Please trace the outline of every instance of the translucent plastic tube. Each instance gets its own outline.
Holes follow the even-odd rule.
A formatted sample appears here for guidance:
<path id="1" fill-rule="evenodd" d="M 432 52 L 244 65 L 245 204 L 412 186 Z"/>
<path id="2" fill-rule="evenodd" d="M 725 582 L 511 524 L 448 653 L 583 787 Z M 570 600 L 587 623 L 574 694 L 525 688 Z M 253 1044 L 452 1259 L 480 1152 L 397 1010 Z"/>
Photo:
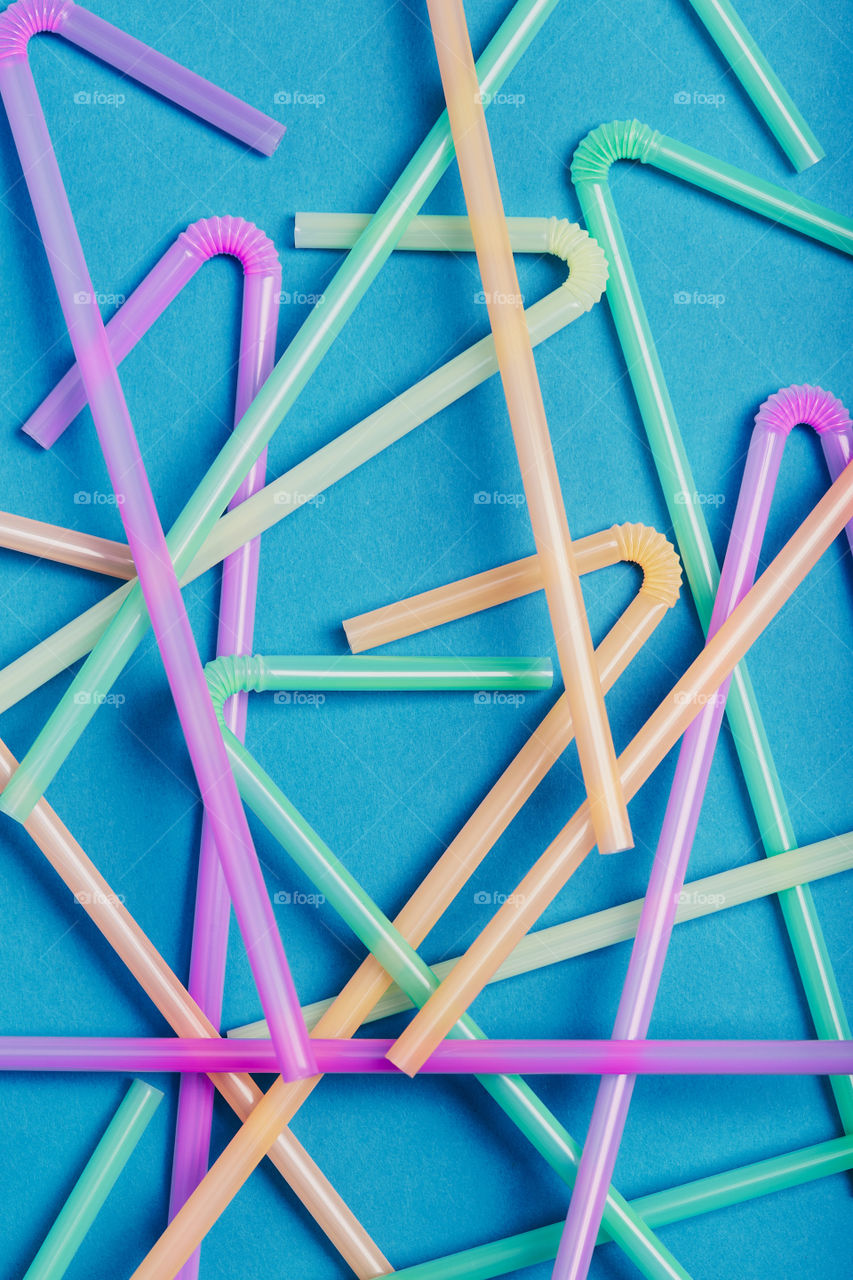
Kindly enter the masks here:
<path id="1" fill-rule="evenodd" d="M 390 191 L 368 227 L 324 291 L 324 302 L 313 309 L 172 528 L 167 546 L 178 577 L 183 577 L 247 470 L 271 438 L 394 247 L 398 238 L 446 169 L 454 153 L 447 120 L 443 114 Z M 45 790 L 111 686 L 148 628 L 144 597 L 135 585 L 94 652 L 83 666 L 19 768 L 18 775 L 0 801 L 1 809 L 21 819 Z M 519 0 L 480 59 L 478 70 L 485 92 L 497 89 L 555 7 L 558 0 Z"/>
<path id="2" fill-rule="evenodd" d="M 824 157 L 825 153 L 801 114 L 729 0 L 689 0 L 780 146 L 798 171 L 804 170 Z"/>
<path id="3" fill-rule="evenodd" d="M 708 696 L 714 694 L 760 633 L 853 514 L 853 468 L 849 465 L 703 650 L 619 758 L 626 797 L 633 796 L 699 712 Z M 591 850 L 594 840 L 584 805 L 542 854 L 397 1041 L 390 1059 L 399 1065 L 397 1046 L 402 1044 L 405 1067 L 416 1070 L 470 1004 L 515 945 L 539 917 Z"/>
<path id="4" fill-rule="evenodd" d="M 684 735 L 649 882 L 614 1025 L 613 1040 L 641 1039 L 647 1034 L 699 818 L 724 712 L 729 678 L 706 705 Z M 786 441 L 795 424 L 812 426 L 822 441 L 829 435 L 844 437 L 846 453 L 853 453 L 853 428 L 845 408 L 828 393 L 813 387 L 789 387 L 773 396 L 757 413 L 708 633 L 708 642 L 753 584 Z M 554 1272 L 555 1280 L 586 1280 L 601 1220 L 604 1199 L 616 1161 L 636 1077 L 628 1072 L 602 1080 L 595 1103 Z"/>
<path id="5" fill-rule="evenodd" d="M 733 868 L 688 883 L 679 897 L 675 923 L 689 921 L 853 868 L 853 833 L 784 852 L 770 859 Z M 644 899 L 638 899 L 529 933 L 517 945 L 489 981 L 502 981 L 634 938 Z M 372 1022 L 413 1008 L 412 1001 L 393 983 L 362 1022 Z M 334 1002 L 335 996 L 305 1005 L 301 1011 L 311 1031 Z M 228 1030 L 229 1038 L 258 1038 L 268 1034 L 264 1019 Z M 458 961 L 457 957 L 430 965 L 435 977 L 441 982 Z"/>
<path id="6" fill-rule="evenodd" d="M 84 1239 L 139 1141 L 163 1097 L 161 1092 L 141 1080 L 135 1079 L 75 1185 L 33 1261 L 25 1273 L 24 1280 L 58 1280 L 65 1275 Z M 20 1070 L 30 1069 L 21 1065 Z"/>
<path id="7" fill-rule="evenodd" d="M 69 0 L 15 0 L 0 16 L 0 57 L 26 60 L 29 39 L 42 31 L 56 34 L 195 115 L 266 155 L 272 154 L 284 133 L 284 126 L 149 46 Z"/>
<path id="8" fill-rule="evenodd" d="M 703 699 L 716 690 L 771 618 L 787 600 L 853 514 L 853 466 L 848 466 L 747 594 L 620 757 L 623 784 L 629 797 L 638 789 L 698 713 Z M 313 861 L 322 854 L 323 872 L 316 884 L 354 924 L 358 915 L 363 939 L 384 966 L 397 968 L 397 956 L 408 961 L 404 990 L 419 1004 L 424 992 L 408 988 L 410 980 L 435 989 L 435 977 L 395 932 L 396 955 L 388 945 L 390 936 L 353 886 L 352 878 L 308 828 L 273 784 L 258 784 L 257 766 L 240 743 L 224 729 L 229 752 L 243 796 L 310 875 Z M 431 997 L 447 992 L 465 1008 L 594 845 L 586 803 L 560 834 L 450 974 Z M 251 1173 L 287 1116 L 287 1085 L 276 1082 L 134 1274 L 134 1280 L 141 1280 L 176 1270 L 197 1245 Z M 649 1257 L 646 1234 L 643 1271 L 656 1267 L 656 1274 L 684 1274 L 667 1250 Z M 636 1256 L 636 1233 L 632 1239 L 620 1220 L 620 1245 Z M 467 1014 L 458 1033 L 460 1038 L 478 1038 Z M 495 1096 L 495 1079 L 483 1077 L 484 1086 Z M 513 1094 L 528 1087 L 509 1079 Z M 444 1019 L 440 1039 L 454 1024 Z M 636 1219 L 626 1223 L 637 1233 Z"/>
<path id="9" fill-rule="evenodd" d="M 299 1011 L 299 1003 L 247 823 L 218 735 L 197 649 L 102 320 L 84 254 L 29 65 L 25 40 L 20 57 L 0 50 L 0 91 L 90 408 L 94 423 L 196 778 L 273 1039 L 280 1055 L 284 1075 L 294 1079 L 309 1076 L 313 1070 L 310 1045 Z M 1 809 L 21 821 L 32 808 L 30 800 L 18 805 L 14 780 L 0 799 Z M 0 18 L 0 39 L 9 32 L 8 9 Z"/>
<path id="10" fill-rule="evenodd" d="M 651 1226 L 658 1227 L 683 1221 L 848 1170 L 853 1166 L 853 1139 L 846 1137 L 825 1142 L 780 1156 L 762 1160 L 733 1171 L 714 1175 L 636 1198 L 629 1203 Z M 555 1258 L 563 1223 L 560 1222 L 458 1252 L 449 1256 L 402 1268 L 394 1274 L 403 1280 L 491 1280 Z M 611 1238 L 605 1228 L 599 1236 L 598 1243 L 605 1243 Z"/>
<path id="11" fill-rule="evenodd" d="M 429 1074 L 614 1074 L 628 1071 L 638 1074 L 689 1075 L 721 1074 L 744 1075 L 818 1075 L 853 1069 L 853 1042 L 794 1040 L 499 1040 L 449 1041 L 441 1044 L 423 1067 Z M 277 1064 L 270 1039 L 250 1040 L 0 1036 L 0 1071 L 57 1072 L 116 1072 L 131 1071 L 191 1073 L 229 1071 L 274 1072 Z M 359 1039 L 314 1039 L 312 1043 L 319 1069 L 325 1074 L 400 1074 L 386 1056 L 391 1040 Z"/>
<path id="12" fill-rule="evenodd" d="M 265 531 L 309 501 L 314 495 L 344 477 L 497 371 L 493 339 L 487 336 L 300 463 L 221 518 L 181 582 L 190 581 L 251 538 Z M 605 258 L 594 241 L 576 225 L 555 218 L 542 220 L 548 229 L 545 249 L 568 263 L 570 274 L 563 284 L 525 311 L 532 342 L 540 343 L 591 308 L 602 294 L 607 276 Z M 92 649 L 132 588 L 123 586 L 0 672 L 0 712 L 10 707 Z"/>
<path id="13" fill-rule="evenodd" d="M 10 550 L 127 580 L 135 577 L 135 569 L 129 549 L 122 543 L 5 512 L 0 512 L 0 546 Z"/>
<path id="14" fill-rule="evenodd" d="M 452 134 L 506 402 L 564 684 L 575 727 L 576 746 L 600 853 L 612 853 L 633 846 L 626 804 L 620 788 L 613 742 L 594 662 L 592 640 L 570 538 L 566 514 L 501 197 L 462 0 L 426 0 Z"/>
<path id="15" fill-rule="evenodd" d="M 28 818 L 24 827 L 82 908 L 178 1036 L 219 1038 L 216 1030 L 124 906 L 122 896 L 115 893 L 46 801 L 42 798 Z M 283 1127 L 268 1153 L 272 1162 L 360 1280 L 367 1280 L 391 1269 L 387 1260 L 290 1130 Z M 264 1096 L 249 1074 L 217 1074 L 212 1081 L 240 1119 L 245 1119 Z M 18 763 L 0 740 L 0 787 L 8 781 Z"/>
<path id="16" fill-rule="evenodd" d="M 707 629 L 719 579 L 719 570 L 701 504 L 616 209 L 608 183 L 609 166 L 618 159 L 638 159 L 848 253 L 853 249 L 853 222 L 657 133 L 635 121 L 610 123 L 595 130 L 579 145 L 572 162 L 572 175 L 585 220 L 606 251 L 611 268 L 607 298 L 642 417 L 687 578 L 702 626 Z M 798 844 L 747 669 L 742 663 L 734 672 L 726 710 L 765 853 L 771 857 Z M 817 1034 L 822 1038 L 850 1038 L 850 1028 L 811 892 L 803 885 L 780 894 L 780 905 Z M 845 1132 L 853 1134 L 853 1080 L 833 1076 L 831 1083 Z M 841 456 L 829 464 L 833 475 L 846 460 Z"/>

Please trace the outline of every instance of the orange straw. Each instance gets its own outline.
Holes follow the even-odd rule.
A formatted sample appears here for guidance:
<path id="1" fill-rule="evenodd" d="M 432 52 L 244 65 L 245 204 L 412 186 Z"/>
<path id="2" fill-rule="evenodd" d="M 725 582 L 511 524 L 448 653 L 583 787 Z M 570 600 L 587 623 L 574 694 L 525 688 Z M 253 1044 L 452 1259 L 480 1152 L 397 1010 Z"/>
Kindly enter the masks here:
<path id="1" fill-rule="evenodd" d="M 482 98 L 461 0 L 427 0 L 440 74 L 506 401 L 565 689 L 576 728 L 577 747 L 598 846 L 603 854 L 631 847 L 633 842 L 600 684 L 596 674 L 592 642 L 568 526 L 486 124 Z"/>
<path id="2" fill-rule="evenodd" d="M 620 758 L 621 780 L 627 796 L 636 793 L 776 613 L 783 606 L 853 514 L 853 465 L 847 467 L 632 741 Z M 131 1280 L 170 1280 L 217 1220 L 263 1156 L 286 1121 L 289 1100 L 298 1087 L 276 1081 L 136 1271 Z M 521 883 L 528 898 L 511 895 L 466 955 L 462 957 L 424 1009 L 428 1008 L 451 984 L 465 1007 L 561 888 L 595 843 L 587 800 Z M 457 992 L 454 978 L 462 970 L 462 992 Z M 488 935 L 485 952 L 480 944 Z"/>

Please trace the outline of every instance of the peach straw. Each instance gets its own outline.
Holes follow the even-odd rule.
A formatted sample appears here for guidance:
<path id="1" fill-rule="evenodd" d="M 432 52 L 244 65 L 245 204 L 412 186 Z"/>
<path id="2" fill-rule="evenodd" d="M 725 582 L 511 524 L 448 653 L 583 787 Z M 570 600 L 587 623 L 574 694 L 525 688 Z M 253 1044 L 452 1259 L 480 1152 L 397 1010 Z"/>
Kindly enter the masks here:
<path id="1" fill-rule="evenodd" d="M 176 1034 L 183 1037 L 218 1038 L 218 1032 L 177 978 L 123 904 L 48 803 L 42 797 L 22 825 Z M 267 1153 L 282 1176 L 359 1279 L 368 1280 L 391 1270 L 390 1264 L 294 1135 L 282 1123 Z M 249 1074 L 214 1074 L 210 1079 L 241 1120 L 245 1120 L 264 1096 Z M 0 739 L 0 788 L 6 786 L 18 763 Z"/>
<path id="2" fill-rule="evenodd" d="M 846 468 L 687 670 L 619 758 L 623 786 L 628 797 L 636 793 L 758 636 L 797 588 L 853 514 L 853 466 Z M 287 1119 L 289 1098 L 302 1086 L 286 1086 L 279 1080 L 266 1095 L 133 1275 L 132 1280 L 161 1280 L 173 1276 L 237 1193 Z M 587 800 L 522 882 L 424 1008 L 449 991 L 463 1010 L 595 845 Z M 439 1040 L 453 1022 L 441 1026 Z M 398 1067 L 393 1050 L 388 1056 Z"/>
<path id="3" fill-rule="evenodd" d="M 579 759 L 590 802 L 590 812 L 600 852 L 609 853 L 631 847 L 632 840 L 625 802 L 619 785 L 614 748 L 593 657 L 593 648 L 551 443 L 483 109 L 483 102 L 461 0 L 427 0 L 440 74 L 506 401 L 565 688 L 574 721 Z"/>
<path id="4" fill-rule="evenodd" d="M 736 608 L 661 705 L 620 756 L 620 769 L 626 796 L 632 797 L 702 708 L 704 696 L 714 693 L 779 607 L 778 600 L 786 600 L 853 513 L 853 467 L 848 465 L 741 603 Z M 402 1033 L 388 1057 L 409 1074 L 414 1074 L 544 910 L 586 857 L 595 843 L 585 804 L 542 854 L 433 995 Z"/>
<path id="5" fill-rule="evenodd" d="M 6 512 L 0 512 L 0 546 L 13 551 L 130 581 L 135 576 L 135 567 L 128 547 L 122 543 Z"/>

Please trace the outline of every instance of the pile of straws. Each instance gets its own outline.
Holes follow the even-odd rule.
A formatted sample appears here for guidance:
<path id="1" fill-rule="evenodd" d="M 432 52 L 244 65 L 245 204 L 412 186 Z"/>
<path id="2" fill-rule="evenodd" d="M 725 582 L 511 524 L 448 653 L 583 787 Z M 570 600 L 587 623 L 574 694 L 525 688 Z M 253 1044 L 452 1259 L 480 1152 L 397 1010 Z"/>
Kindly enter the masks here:
<path id="1" fill-rule="evenodd" d="M 0 1037 L 0 1068 L 22 1072 L 181 1072 L 168 1224 L 140 1261 L 133 1280 L 198 1275 L 201 1241 L 266 1154 L 360 1280 L 390 1273 L 392 1266 L 288 1126 L 324 1073 L 471 1073 L 566 1185 L 567 1220 L 405 1270 L 413 1279 L 498 1276 L 552 1258 L 556 1280 L 583 1280 L 597 1241 L 614 1240 L 639 1273 L 654 1280 L 689 1275 L 655 1232 L 661 1225 L 853 1167 L 853 1042 L 808 883 L 853 866 L 853 833 L 798 847 L 743 657 L 840 533 L 853 542 L 853 424 L 842 404 L 818 386 L 785 386 L 758 408 L 722 568 L 718 567 L 608 181 L 614 160 L 637 160 L 844 253 L 853 253 L 853 220 L 634 121 L 602 124 L 577 146 L 570 171 L 587 229 L 553 218 L 505 218 L 484 110 L 551 14 L 558 0 L 518 0 L 475 64 L 461 0 L 426 0 L 446 108 L 374 215 L 297 214 L 296 245 L 348 249 L 346 257 L 276 364 L 281 265 L 270 238 L 239 216 L 205 218 L 185 228 L 105 326 L 27 58 L 31 36 L 50 31 L 257 151 L 270 156 L 284 131 L 275 121 L 69 0 L 16 0 L 0 14 L 0 91 L 76 362 L 23 427 L 32 440 L 49 449 L 88 403 L 127 538 L 126 545 L 16 514 L 0 514 L 3 547 L 112 576 L 124 584 L 0 671 L 0 711 L 9 708 L 81 659 L 78 671 L 20 763 L 0 744 L 0 810 L 23 826 L 174 1031 L 174 1038 Z M 354 655 L 543 589 L 564 690 L 392 922 L 244 745 L 249 692 L 518 691 L 551 687 L 551 663 L 528 657 L 256 656 L 252 644 L 261 534 L 497 372 L 501 377 L 536 553 L 345 621 Z M 185 987 L 43 796 L 151 624 L 204 806 L 189 976 Z M 276 479 L 266 482 L 266 447 L 394 248 L 476 253 L 492 332 Z M 635 1082 L 639 1073 L 827 1074 L 846 1136 L 629 1202 L 610 1184 Z M 160 523 L 117 368 L 207 260 L 234 256 L 245 273 L 234 429 L 167 534 Z M 532 349 L 593 308 L 605 292 L 668 507 L 677 550 L 656 529 L 627 522 L 572 543 Z M 646 1038 L 674 923 L 777 893 L 817 1037 L 811 1041 L 653 1040 Z M 611 1040 L 489 1040 L 466 1010 L 487 984 L 629 939 L 634 940 Z M 416 950 L 573 740 L 587 796 L 461 956 L 430 968 Z M 247 819 L 247 806 L 370 953 L 335 999 L 301 1009 Z M 626 805 L 676 743 L 677 763 L 645 898 L 536 931 L 533 926 L 594 847 L 606 855 L 634 845 Z M 28 1280 L 55 1280 L 67 1270 L 162 1096 L 136 1078 L 26 1273 Z M 679 597 L 682 564 L 707 644 L 617 758 L 603 700 Z M 683 885 L 723 714 L 727 712 L 767 858 Z M 792 165 L 802 170 L 822 158 L 822 149 L 728 0 L 690 1 Z M 786 438 L 800 424 L 817 432 L 831 482 L 823 497 L 760 576 L 757 567 Z M 641 566 L 642 587 L 594 650 L 579 578 L 620 561 Z M 586 1141 L 579 1145 L 522 1076 L 543 1073 L 601 1075 Z M 265 1018 L 220 1036 L 230 911 L 233 906 Z M 222 562 L 216 658 L 202 666 L 180 587 Z M 555 254 L 569 269 L 566 282 L 525 311 L 512 253 Z M 417 216 L 455 156 L 468 217 Z M 218 1091 L 241 1122 L 220 1157 L 209 1165 L 213 1103 Z M 395 1041 L 353 1037 L 362 1024 L 413 1007 L 418 1011 Z M 281 1072 L 265 1094 L 251 1076 Z"/>

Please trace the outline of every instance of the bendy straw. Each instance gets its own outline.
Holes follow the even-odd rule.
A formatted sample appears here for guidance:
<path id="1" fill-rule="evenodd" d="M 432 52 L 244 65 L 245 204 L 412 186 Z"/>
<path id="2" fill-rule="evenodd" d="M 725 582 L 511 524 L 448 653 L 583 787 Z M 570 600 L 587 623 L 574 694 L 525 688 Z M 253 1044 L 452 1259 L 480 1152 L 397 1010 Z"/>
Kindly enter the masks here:
<path id="1" fill-rule="evenodd" d="M 56 34 L 127 76 L 263 154 L 272 155 L 284 132 L 284 126 L 149 46 L 69 0 L 15 0 L 0 16 L 0 57 L 26 60 L 29 39 L 42 32 Z"/>
<path id="2" fill-rule="evenodd" d="M 180 1036 L 218 1038 L 218 1033 L 124 906 L 122 898 L 110 886 L 43 798 L 27 819 L 24 827 L 83 909 L 172 1028 Z M 368 1280 L 391 1269 L 389 1262 L 289 1129 L 282 1127 L 268 1153 L 277 1169 L 360 1280 Z M 215 1074 L 213 1083 L 240 1119 L 245 1119 L 264 1096 L 249 1074 Z M 18 763 L 0 740 L 0 785 L 6 784 Z"/>
<path id="3" fill-rule="evenodd" d="M 729 0 L 689 0 L 692 6 L 719 48 L 778 143 L 796 169 L 802 171 L 823 158 L 825 153 L 798 109 Z"/>
<path id="4" fill-rule="evenodd" d="M 853 1042 L 794 1040 L 497 1040 L 447 1041 L 438 1046 L 423 1068 L 428 1074 L 615 1074 L 629 1071 L 636 1074 L 677 1075 L 820 1075 L 853 1069 Z M 269 1039 L 210 1040 L 206 1039 L 5 1036 L 0 1037 L 0 1071 L 57 1072 L 115 1072 L 132 1071 L 193 1073 L 227 1071 L 275 1072 L 275 1051 Z M 318 1068 L 325 1074 L 400 1075 L 386 1057 L 390 1039 L 313 1039 Z"/>
<path id="5" fill-rule="evenodd" d="M 193 767 L 273 1039 L 280 1055 L 284 1074 L 294 1079 L 312 1074 L 311 1051 L 290 972 L 247 822 L 220 743 L 197 649 L 102 320 L 84 254 L 29 65 L 25 40 L 18 54 L 0 46 L 0 90 L 101 447 Z M 9 30 L 8 11 L 0 17 L 0 35 Z"/>
<path id="6" fill-rule="evenodd" d="M 24 1280 L 60 1280 L 66 1273 L 94 1221 L 147 1127 L 163 1096 L 161 1092 L 141 1080 L 134 1080 L 67 1199 L 38 1252 L 24 1275 Z M 20 1070 L 30 1069 L 21 1065 Z"/>
<path id="7" fill-rule="evenodd" d="M 419 382 L 222 517 L 181 582 L 187 582 L 211 567 L 226 555 L 304 505 L 310 498 L 363 464 L 497 371 L 493 339 L 489 335 Z M 525 314 L 533 343 L 542 342 L 593 306 L 603 291 L 607 275 L 604 257 L 595 242 L 575 224 L 553 218 L 516 221 L 538 224 L 531 232 L 525 231 L 521 241 L 532 246 L 531 251 L 552 253 L 567 263 L 570 274 L 562 285 L 526 310 Z M 131 590 L 122 587 L 0 672 L 0 711 L 5 710 L 92 649 Z M 443 239 L 449 237 L 444 223 L 468 220 L 440 219 Z M 358 236 L 341 237 L 344 248 Z M 469 229 L 464 231 L 467 247 L 472 248 Z M 426 220 L 415 219 L 411 225 L 416 229 Z M 41 554 L 51 555 L 47 545 Z M 462 232 L 453 232 L 462 241 Z"/>
<path id="8" fill-rule="evenodd" d="M 576 565 L 549 431 L 503 207 L 462 0 L 426 0 L 433 38 L 498 364 L 565 689 L 575 728 L 576 745 L 600 852 L 613 853 L 633 845 L 625 801 L 620 791 L 613 742 L 594 662 L 592 640 Z"/>
<path id="9" fill-rule="evenodd" d="M 445 114 L 438 121 L 386 197 L 368 227 L 324 291 L 323 302 L 311 312 L 252 405 L 237 426 L 173 527 L 168 545 L 178 577 L 184 575 L 247 470 L 274 433 L 391 252 L 396 241 L 449 164 L 454 151 Z M 83 666 L 23 762 L 17 776 L 0 800 L 0 809 L 20 819 L 29 812 L 71 750 L 91 717 L 85 713 L 83 687 L 93 685 L 106 692 L 148 629 L 144 598 L 135 586 L 96 652 Z M 477 64 L 484 90 L 491 93 L 498 88 L 555 7 L 558 0 L 518 0 Z"/>
<path id="10" fill-rule="evenodd" d="M 853 832 L 776 855 L 773 859 L 738 866 L 688 883 L 679 897 L 675 920 L 677 924 L 703 917 L 853 868 Z M 638 899 L 528 933 L 491 977 L 490 982 L 502 981 L 634 938 L 644 900 Z M 413 1004 L 398 986 L 393 983 L 362 1022 L 368 1023 L 412 1009 Z M 308 1028 L 312 1031 L 336 998 L 326 998 L 304 1006 L 302 1010 Z M 257 1038 L 267 1035 L 266 1022 L 259 1020 L 227 1031 L 228 1038 Z M 458 961 L 457 957 L 430 965 L 434 976 L 441 982 Z"/>
<path id="11" fill-rule="evenodd" d="M 715 691 L 781 605 L 788 599 L 853 514 L 853 466 L 848 466 L 790 539 L 620 757 L 624 790 L 629 796 L 639 788 L 696 715 L 702 699 Z M 134 1280 L 150 1280 L 171 1266 L 175 1271 L 191 1253 L 245 1181 L 286 1118 L 287 1086 L 279 1080 L 263 1099 L 135 1273 Z M 459 997 L 464 1008 L 594 845 L 594 836 L 585 803 L 540 859 L 521 886 L 522 897 L 512 894 L 482 935 L 438 989 Z M 306 824 L 292 825 L 293 810 L 281 796 L 255 787 L 251 767 L 243 774 L 244 747 L 225 730 L 230 759 L 237 765 L 240 780 L 251 784 L 250 804 L 259 803 L 261 821 L 271 818 L 288 839 L 288 850 L 304 866 L 324 848 L 320 842 L 306 840 Z M 387 930 L 374 929 L 379 921 L 360 898 L 343 892 L 346 909 L 359 912 L 377 944 L 389 941 Z M 323 883 L 337 896 L 350 877 L 336 861 L 326 857 Z M 414 972 L 433 987 L 435 979 L 408 947 L 404 951 Z M 668 1255 L 666 1264 L 677 1274 L 684 1272 Z M 461 989 L 453 990 L 454 977 L 461 972 Z"/>
<path id="12" fill-rule="evenodd" d="M 127 580 L 135 577 L 135 569 L 129 549 L 122 543 L 6 512 L 0 512 L 0 547 L 21 553 Z"/>
<path id="13" fill-rule="evenodd" d="M 343 626 L 352 651 L 357 652 L 397 640 L 521 597 L 541 589 L 543 585 L 537 556 L 533 555 L 444 585 L 344 621 Z M 614 550 L 623 558 L 638 563 L 644 572 L 642 589 L 647 596 L 664 604 L 675 602 L 680 584 L 680 568 L 670 545 L 663 536 L 647 526 L 626 524 L 610 529 L 612 544 L 608 546 L 602 535 L 594 535 L 578 540 L 574 545 L 576 564 L 581 575 L 614 563 Z"/>
<path id="14" fill-rule="evenodd" d="M 683 1221 L 849 1170 L 853 1165 L 853 1139 L 845 1137 L 816 1144 L 811 1147 L 758 1161 L 738 1169 L 710 1176 L 635 1198 L 629 1204 L 650 1225 L 657 1227 Z M 555 1258 L 562 1226 L 561 1222 L 463 1250 L 448 1256 L 401 1268 L 393 1274 L 401 1280 L 491 1280 Z M 598 1244 L 604 1244 L 611 1238 L 605 1227 L 599 1235 Z"/>
<path id="15" fill-rule="evenodd" d="M 612 271 L 607 297 L 701 625 L 707 628 L 719 578 L 719 569 L 682 437 L 608 182 L 610 164 L 619 159 L 641 159 L 688 182 L 744 206 L 849 253 L 853 244 L 853 223 L 666 137 L 635 121 L 611 123 L 594 130 L 576 149 L 571 172 L 586 223 L 605 248 Z M 747 669 L 741 664 L 734 673 L 726 711 L 766 856 L 773 856 L 798 844 Z M 780 895 L 780 905 L 817 1034 L 822 1038 L 850 1038 L 850 1028 L 811 892 L 804 886 Z M 845 1132 L 853 1134 L 853 1080 L 834 1076 L 830 1082 Z"/>
<path id="16" fill-rule="evenodd" d="M 257 366 L 261 365 L 268 374 L 274 363 L 274 347 L 281 282 L 281 266 L 273 243 L 259 228 L 238 216 L 200 218 L 183 230 L 106 324 L 105 331 L 114 364 L 120 364 L 206 263 L 218 256 L 233 257 L 243 270 L 243 295 L 237 371 L 236 422 L 241 418 L 263 381 Z M 22 426 L 22 430 L 44 447 L 52 446 L 88 402 L 79 366 L 75 363 Z M 245 479 L 240 491 L 247 496 Z"/>
<path id="17" fill-rule="evenodd" d="M 724 712 L 729 677 L 684 734 L 643 907 L 614 1024 L 613 1040 L 640 1039 L 647 1035 L 674 922 L 676 906 L 682 890 Z M 753 584 L 785 443 L 794 426 L 804 423 L 814 428 L 822 442 L 832 435 L 844 442 L 830 456 L 853 453 L 853 428 L 844 406 L 818 387 L 789 387 L 768 399 L 757 414 L 708 632 L 708 642 Z M 554 1271 L 555 1280 L 586 1280 L 600 1224 L 604 1198 L 615 1165 L 635 1082 L 634 1073 L 619 1074 L 600 1083 Z"/>
<path id="18" fill-rule="evenodd" d="M 848 466 L 688 669 L 619 758 L 624 789 L 628 799 L 636 793 L 698 713 L 702 703 L 695 701 L 714 693 L 767 623 L 853 514 L 849 499 L 853 491 L 853 467 Z M 424 1007 L 402 1033 L 389 1057 L 412 1075 L 480 991 L 488 979 L 556 895 L 592 849 L 594 841 L 586 806 L 581 808 L 536 861 Z"/>

